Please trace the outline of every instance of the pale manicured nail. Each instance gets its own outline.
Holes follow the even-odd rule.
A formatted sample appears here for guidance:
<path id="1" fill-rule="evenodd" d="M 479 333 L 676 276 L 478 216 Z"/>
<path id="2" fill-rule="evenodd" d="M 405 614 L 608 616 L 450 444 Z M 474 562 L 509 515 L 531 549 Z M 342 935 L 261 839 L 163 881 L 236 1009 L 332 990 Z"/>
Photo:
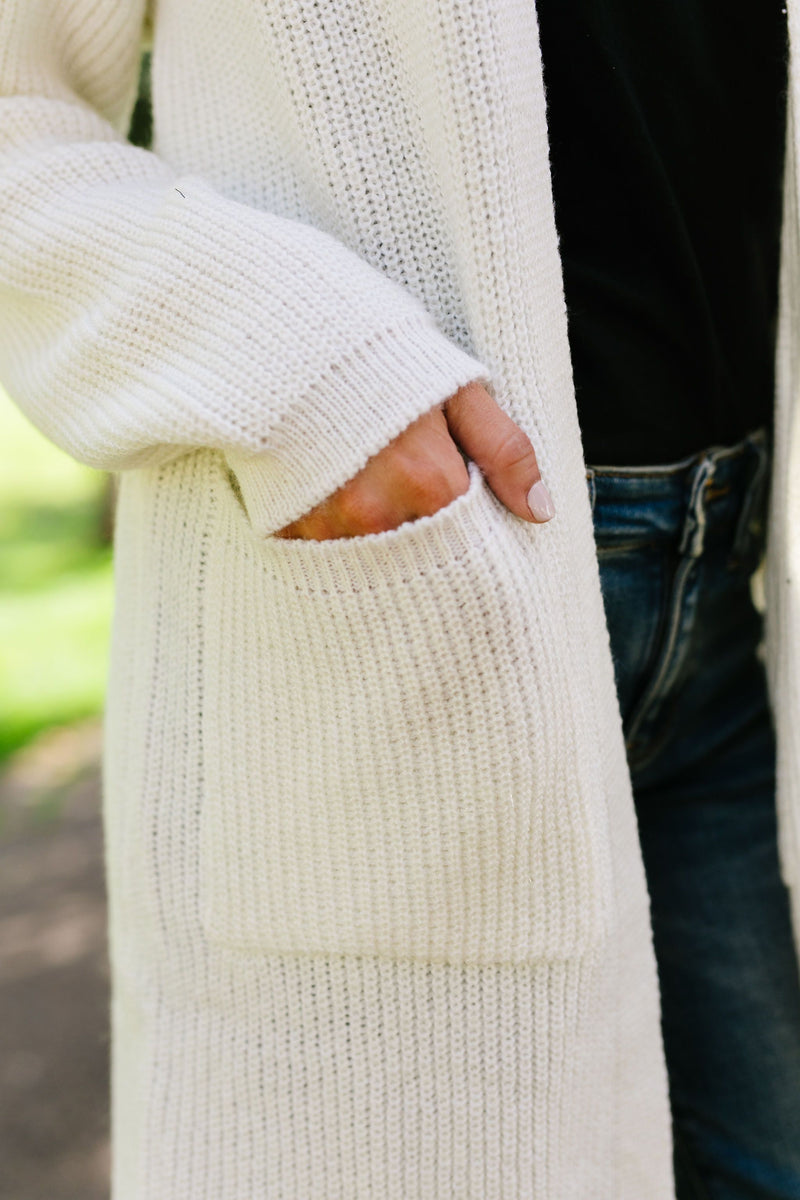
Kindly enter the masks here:
<path id="1" fill-rule="evenodd" d="M 539 479 L 529 491 L 527 498 L 528 507 L 535 521 L 540 522 L 547 522 L 555 516 L 555 510 L 551 496 L 543 481 Z"/>

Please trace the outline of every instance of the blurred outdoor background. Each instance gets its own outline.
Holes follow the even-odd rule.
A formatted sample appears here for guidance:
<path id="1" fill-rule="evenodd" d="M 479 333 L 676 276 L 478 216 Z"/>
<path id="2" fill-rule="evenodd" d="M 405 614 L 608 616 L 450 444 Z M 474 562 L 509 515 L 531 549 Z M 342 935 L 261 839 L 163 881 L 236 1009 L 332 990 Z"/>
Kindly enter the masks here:
<path id="1" fill-rule="evenodd" d="M 8 1200 L 106 1200 L 108 1170 L 108 1001 L 99 774 L 100 728 L 111 607 L 110 486 L 106 477 L 79 466 L 44 440 L 0 392 L 0 1198 Z"/>
<path id="2" fill-rule="evenodd" d="M 101 726 L 112 604 L 113 479 L 74 462 L 42 438 L 0 389 L 0 1200 L 108 1200 L 108 980 L 100 782 Z M 150 144 L 149 63 L 145 58 L 139 98 L 129 136 L 138 145 Z"/>

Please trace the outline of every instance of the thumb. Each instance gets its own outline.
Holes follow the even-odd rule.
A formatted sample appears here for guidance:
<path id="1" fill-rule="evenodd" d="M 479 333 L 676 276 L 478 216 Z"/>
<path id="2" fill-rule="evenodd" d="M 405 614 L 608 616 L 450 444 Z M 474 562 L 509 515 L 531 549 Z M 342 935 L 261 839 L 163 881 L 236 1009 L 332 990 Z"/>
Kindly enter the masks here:
<path id="1" fill-rule="evenodd" d="M 444 409 L 451 436 L 468 457 L 479 466 L 496 497 L 511 511 L 525 520 L 541 523 L 548 521 L 555 515 L 552 499 L 541 477 L 533 445 L 528 437 L 499 406 L 483 385 L 473 382 L 461 388 L 445 404 Z"/>

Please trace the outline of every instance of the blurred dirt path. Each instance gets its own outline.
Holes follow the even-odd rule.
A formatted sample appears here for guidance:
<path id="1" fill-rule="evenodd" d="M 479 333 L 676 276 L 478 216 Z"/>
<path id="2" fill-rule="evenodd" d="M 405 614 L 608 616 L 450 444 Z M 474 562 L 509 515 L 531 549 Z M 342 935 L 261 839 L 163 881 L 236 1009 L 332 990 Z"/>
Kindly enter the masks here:
<path id="1" fill-rule="evenodd" d="M 0 774 L 0 1200 L 108 1200 L 108 991 L 99 771 L 100 729 L 95 721 L 65 730 L 52 731 L 14 758 Z"/>

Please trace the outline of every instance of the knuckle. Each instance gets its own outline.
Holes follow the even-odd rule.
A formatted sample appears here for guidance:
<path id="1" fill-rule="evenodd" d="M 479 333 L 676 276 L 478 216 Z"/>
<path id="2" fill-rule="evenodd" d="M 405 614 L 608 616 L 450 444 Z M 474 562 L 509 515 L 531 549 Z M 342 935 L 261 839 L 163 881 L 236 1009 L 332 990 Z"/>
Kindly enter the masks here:
<path id="1" fill-rule="evenodd" d="M 445 507 L 453 501 L 459 493 L 451 487 L 441 484 L 441 485 L 430 487 L 427 491 L 424 500 L 424 504 L 419 506 L 421 511 L 430 515 Z"/>
<path id="2" fill-rule="evenodd" d="M 520 468 L 535 468 L 537 464 L 535 452 L 531 441 L 523 431 L 515 426 L 502 435 L 496 444 L 490 458 L 492 471 L 506 472 L 516 470 Z"/>
<path id="3" fill-rule="evenodd" d="M 410 456 L 398 456 L 393 464 L 392 478 L 391 480 L 393 493 L 403 498 L 403 500 L 413 505 L 427 494 L 429 483 L 429 468 L 415 457 Z"/>
<path id="4" fill-rule="evenodd" d="M 434 439 L 427 438 L 422 448 L 418 445 L 409 449 L 396 445 L 380 464 L 374 464 L 370 475 L 356 478 L 345 484 L 328 503 L 337 526 L 346 531 L 345 536 L 355 536 L 386 531 L 397 527 L 405 521 L 437 512 L 467 490 L 469 479 L 463 459 L 447 434 L 447 445 L 443 447 Z"/>
<path id="5" fill-rule="evenodd" d="M 465 472 L 464 480 L 457 479 L 453 474 L 442 470 L 428 476 L 416 499 L 418 511 L 431 514 L 446 506 L 466 490 L 468 483 Z"/>
<path id="6" fill-rule="evenodd" d="M 358 487 L 344 488 L 337 498 L 336 505 L 340 522 L 350 531 L 356 534 L 376 532 L 385 527 L 385 514 L 382 506 L 369 493 Z"/>

